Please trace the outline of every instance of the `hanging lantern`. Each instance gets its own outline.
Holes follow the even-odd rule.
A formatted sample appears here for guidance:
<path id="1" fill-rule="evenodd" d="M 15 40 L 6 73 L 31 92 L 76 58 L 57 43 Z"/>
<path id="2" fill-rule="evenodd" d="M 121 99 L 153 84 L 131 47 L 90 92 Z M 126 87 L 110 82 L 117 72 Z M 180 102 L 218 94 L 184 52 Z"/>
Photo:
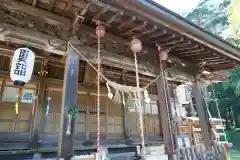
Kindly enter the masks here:
<path id="1" fill-rule="evenodd" d="M 168 56 L 168 52 L 164 51 L 160 52 L 160 59 L 163 61 L 167 60 Z"/>
<path id="2" fill-rule="evenodd" d="M 104 37 L 105 35 L 105 28 L 102 24 L 98 24 L 96 28 L 96 35 L 99 37 Z"/>
<path id="3" fill-rule="evenodd" d="M 168 54 L 170 50 L 171 49 L 166 49 L 161 51 L 161 47 L 159 46 L 158 45 L 158 50 L 160 58 L 160 60 L 164 61 L 168 59 Z"/>
<path id="4" fill-rule="evenodd" d="M 17 85 L 23 85 L 28 82 L 30 81 L 32 75 L 34 64 L 35 59 L 35 55 L 29 48 L 23 47 L 24 48 L 20 48 L 15 51 L 13 56 L 11 64 L 10 77 L 13 82 L 14 80 L 14 84 Z"/>
<path id="5" fill-rule="evenodd" d="M 133 38 L 130 44 L 131 49 L 133 53 L 137 53 L 141 51 L 142 49 L 142 44 L 140 40 L 135 38 Z"/>

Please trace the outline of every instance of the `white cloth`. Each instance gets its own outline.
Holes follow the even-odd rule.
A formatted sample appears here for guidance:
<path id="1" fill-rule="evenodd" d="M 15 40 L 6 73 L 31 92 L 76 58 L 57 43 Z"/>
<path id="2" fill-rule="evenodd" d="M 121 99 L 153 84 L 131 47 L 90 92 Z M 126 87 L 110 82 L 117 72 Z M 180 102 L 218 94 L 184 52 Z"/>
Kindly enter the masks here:
<path id="1" fill-rule="evenodd" d="M 182 85 L 177 86 L 176 89 L 176 94 L 178 101 L 181 105 L 185 104 L 189 104 L 190 103 L 189 99 L 189 95 L 187 94 L 189 94 L 187 88 L 187 86 L 182 84 Z"/>

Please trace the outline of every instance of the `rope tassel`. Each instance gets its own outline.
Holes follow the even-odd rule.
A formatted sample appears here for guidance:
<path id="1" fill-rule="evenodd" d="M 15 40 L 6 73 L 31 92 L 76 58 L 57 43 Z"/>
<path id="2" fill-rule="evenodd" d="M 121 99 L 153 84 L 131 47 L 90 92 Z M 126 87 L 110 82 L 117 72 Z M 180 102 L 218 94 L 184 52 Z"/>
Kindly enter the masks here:
<path id="1" fill-rule="evenodd" d="M 21 99 L 21 94 L 22 90 L 20 87 L 18 90 L 17 97 L 15 105 L 15 111 L 18 116 L 19 113 L 19 106 Z"/>

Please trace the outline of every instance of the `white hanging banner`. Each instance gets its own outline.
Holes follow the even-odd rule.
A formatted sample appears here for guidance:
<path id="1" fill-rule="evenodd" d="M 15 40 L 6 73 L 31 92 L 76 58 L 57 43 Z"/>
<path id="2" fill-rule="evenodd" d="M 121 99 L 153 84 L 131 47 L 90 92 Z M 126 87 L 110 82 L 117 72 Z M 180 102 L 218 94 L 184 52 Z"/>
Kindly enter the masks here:
<path id="1" fill-rule="evenodd" d="M 25 89 L 22 91 L 21 102 L 24 103 L 33 103 L 33 97 L 34 91 L 33 90 Z"/>
<path id="2" fill-rule="evenodd" d="M 182 85 L 177 86 L 176 89 L 176 93 L 178 101 L 181 105 L 185 104 L 189 104 L 190 103 L 189 101 L 189 97 L 188 93 L 189 95 L 188 91 L 187 86 L 182 84 Z"/>
<path id="3" fill-rule="evenodd" d="M 34 64 L 35 58 L 35 54 L 28 48 L 22 47 L 24 48 L 20 48 L 15 51 L 13 56 L 12 59 L 10 76 L 11 80 L 18 83 L 19 84 L 24 84 L 30 81 L 32 75 Z"/>

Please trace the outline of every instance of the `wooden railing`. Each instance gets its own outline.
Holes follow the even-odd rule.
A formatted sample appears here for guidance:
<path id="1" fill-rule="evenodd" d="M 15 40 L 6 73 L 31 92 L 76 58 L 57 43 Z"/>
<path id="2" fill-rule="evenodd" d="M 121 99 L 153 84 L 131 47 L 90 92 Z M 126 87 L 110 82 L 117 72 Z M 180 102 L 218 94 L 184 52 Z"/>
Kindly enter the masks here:
<path id="1" fill-rule="evenodd" d="M 181 148 L 176 151 L 176 160 L 228 160 L 228 156 L 226 148 L 224 146 L 220 146 L 218 145 L 205 148 L 204 145 L 197 145 L 190 148 Z"/>

